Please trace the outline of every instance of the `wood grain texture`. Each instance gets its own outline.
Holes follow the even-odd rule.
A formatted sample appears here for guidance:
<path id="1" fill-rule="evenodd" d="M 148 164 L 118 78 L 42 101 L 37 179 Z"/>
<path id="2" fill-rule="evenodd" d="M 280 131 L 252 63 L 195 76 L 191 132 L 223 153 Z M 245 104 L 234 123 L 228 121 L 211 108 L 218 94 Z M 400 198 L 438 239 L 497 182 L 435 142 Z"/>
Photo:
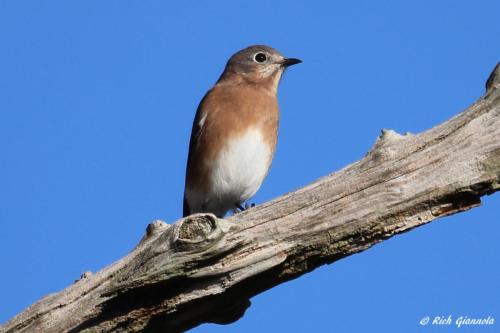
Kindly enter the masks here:
<path id="1" fill-rule="evenodd" d="M 383 130 L 373 147 L 364 158 L 301 189 L 227 219 L 218 219 L 209 214 L 198 214 L 183 219 L 172 225 L 157 221 L 149 225 L 146 234 L 138 246 L 125 257 L 95 274 L 86 274 L 78 281 L 61 292 L 47 296 L 0 327 L 0 332 L 173 332 L 186 330 L 205 322 L 230 323 L 241 317 L 250 303 L 249 298 L 276 285 L 297 277 L 320 266 L 361 251 L 396 234 L 404 232 L 440 217 L 467 210 L 479 205 L 481 196 L 491 194 L 500 188 L 500 69 L 498 65 L 488 80 L 486 94 L 466 110 L 448 121 L 418 135 L 401 135 L 390 130 Z"/>

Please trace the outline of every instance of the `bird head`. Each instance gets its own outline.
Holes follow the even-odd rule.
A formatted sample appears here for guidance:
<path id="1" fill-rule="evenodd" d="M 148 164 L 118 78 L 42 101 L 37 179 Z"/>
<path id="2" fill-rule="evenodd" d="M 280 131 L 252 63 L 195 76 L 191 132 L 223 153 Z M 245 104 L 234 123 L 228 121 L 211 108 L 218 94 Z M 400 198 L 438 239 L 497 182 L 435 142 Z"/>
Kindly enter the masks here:
<path id="1" fill-rule="evenodd" d="M 235 53 L 227 62 L 225 69 L 217 84 L 236 84 L 245 83 L 266 86 L 276 91 L 278 85 L 283 72 L 287 67 L 303 62 L 295 58 L 289 58 L 285 57 L 278 51 L 268 46 L 262 45 L 250 46 Z"/>

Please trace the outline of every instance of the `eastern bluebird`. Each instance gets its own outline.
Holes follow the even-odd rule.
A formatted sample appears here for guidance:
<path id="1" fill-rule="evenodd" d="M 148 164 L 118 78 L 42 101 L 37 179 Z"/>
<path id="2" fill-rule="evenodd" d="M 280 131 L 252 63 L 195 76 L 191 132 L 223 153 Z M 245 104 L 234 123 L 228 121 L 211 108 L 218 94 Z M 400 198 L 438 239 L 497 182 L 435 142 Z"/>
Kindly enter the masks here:
<path id="1" fill-rule="evenodd" d="M 294 58 L 286 58 L 273 48 L 261 45 L 248 47 L 236 53 L 229 59 L 223 72 L 216 84 L 208 91 L 199 104 L 193 124 L 190 142 L 186 173 L 183 212 L 183 217 L 198 212 L 210 212 L 221 218 L 231 209 L 242 208 L 242 204 L 256 193 L 267 174 L 275 151 L 279 118 L 279 110 L 277 98 L 277 89 L 281 77 L 286 67 L 303 62 Z"/>

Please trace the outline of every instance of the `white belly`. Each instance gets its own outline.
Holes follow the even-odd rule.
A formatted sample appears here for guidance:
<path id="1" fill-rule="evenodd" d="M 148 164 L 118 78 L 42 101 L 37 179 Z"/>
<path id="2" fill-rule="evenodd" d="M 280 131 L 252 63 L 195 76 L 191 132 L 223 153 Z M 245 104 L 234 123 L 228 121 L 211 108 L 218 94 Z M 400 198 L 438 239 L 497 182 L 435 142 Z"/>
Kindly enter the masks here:
<path id="1" fill-rule="evenodd" d="M 232 205 L 246 201 L 256 193 L 267 174 L 271 159 L 271 149 L 264 141 L 263 135 L 260 130 L 256 128 L 252 128 L 240 137 L 233 138 L 210 164 L 211 191 L 214 196 L 222 200 L 233 200 Z"/>

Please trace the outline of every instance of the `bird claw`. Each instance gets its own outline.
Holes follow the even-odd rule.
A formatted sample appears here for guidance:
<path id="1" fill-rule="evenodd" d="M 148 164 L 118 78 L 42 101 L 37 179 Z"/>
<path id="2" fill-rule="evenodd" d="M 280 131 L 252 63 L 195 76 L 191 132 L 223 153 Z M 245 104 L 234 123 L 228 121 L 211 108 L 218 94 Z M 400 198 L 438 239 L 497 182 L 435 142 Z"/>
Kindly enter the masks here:
<path id="1" fill-rule="evenodd" d="M 251 208 L 255 207 L 255 203 L 253 203 L 249 204 L 247 201 L 244 205 L 243 207 L 242 204 L 236 204 L 235 214 L 236 213 L 240 213 L 250 208 Z"/>
<path id="2" fill-rule="evenodd" d="M 247 209 L 255 207 L 255 203 L 251 203 L 251 204 L 247 202 L 246 201 L 244 208 L 244 210 L 248 210 Z"/>

